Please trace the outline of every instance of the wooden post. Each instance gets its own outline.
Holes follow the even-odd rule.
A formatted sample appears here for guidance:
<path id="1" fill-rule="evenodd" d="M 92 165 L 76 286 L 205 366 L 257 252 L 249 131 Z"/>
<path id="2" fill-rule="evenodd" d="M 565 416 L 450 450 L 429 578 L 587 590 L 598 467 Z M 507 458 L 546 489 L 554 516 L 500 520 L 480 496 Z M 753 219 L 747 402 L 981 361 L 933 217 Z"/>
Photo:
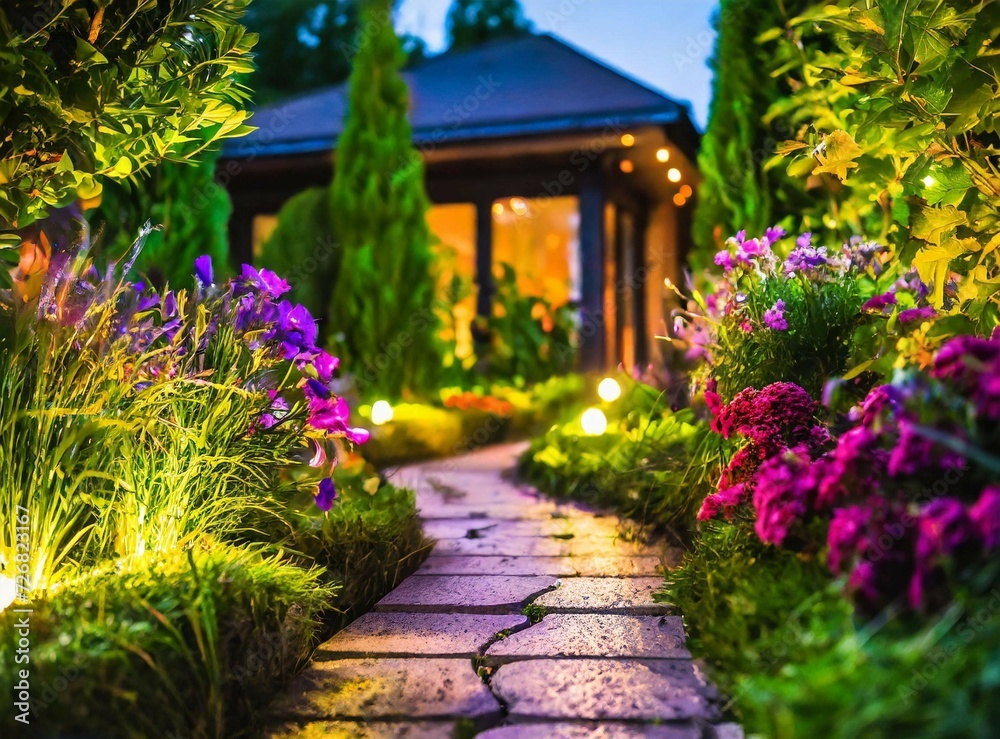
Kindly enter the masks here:
<path id="1" fill-rule="evenodd" d="M 605 361 L 605 322 L 603 294 L 605 287 L 604 251 L 606 247 L 604 215 L 605 210 L 603 178 L 598 160 L 582 175 L 579 199 L 580 221 L 579 231 L 581 268 L 581 319 L 579 359 L 580 369 L 584 371 L 604 369 Z"/>

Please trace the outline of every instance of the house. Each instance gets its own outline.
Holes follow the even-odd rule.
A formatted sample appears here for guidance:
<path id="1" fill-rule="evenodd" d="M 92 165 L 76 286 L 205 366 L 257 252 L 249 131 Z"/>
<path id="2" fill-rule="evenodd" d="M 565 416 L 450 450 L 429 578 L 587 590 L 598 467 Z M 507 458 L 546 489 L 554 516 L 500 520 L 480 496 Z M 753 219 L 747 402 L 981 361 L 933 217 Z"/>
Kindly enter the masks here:
<path id="1" fill-rule="evenodd" d="M 424 156 L 427 191 L 433 204 L 427 221 L 440 242 L 451 248 L 457 265 L 477 286 L 463 319 L 491 313 L 493 264 L 504 262 L 514 265 L 521 289 L 545 297 L 554 304 L 576 301 L 581 309 L 581 367 L 587 369 L 645 362 L 655 353 L 649 342 L 664 324 L 664 278 L 676 279 L 688 248 L 698 135 L 685 106 L 609 67 L 554 36 L 541 34 L 494 41 L 473 49 L 442 54 L 404 72 L 411 94 L 414 143 Z M 347 100 L 346 84 L 310 92 L 255 111 L 250 123 L 258 128 L 252 135 L 226 144 L 218 177 L 229 188 L 234 208 L 230 226 L 233 256 L 248 260 L 274 227 L 276 212 L 289 197 L 307 187 L 329 183 Z"/>

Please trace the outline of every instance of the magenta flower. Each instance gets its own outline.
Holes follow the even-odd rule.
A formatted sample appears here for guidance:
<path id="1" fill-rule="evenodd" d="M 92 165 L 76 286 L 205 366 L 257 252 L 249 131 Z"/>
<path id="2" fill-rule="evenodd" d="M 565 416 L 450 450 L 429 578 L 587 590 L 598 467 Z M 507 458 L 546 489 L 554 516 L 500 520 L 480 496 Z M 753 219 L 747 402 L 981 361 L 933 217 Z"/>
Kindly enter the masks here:
<path id="1" fill-rule="evenodd" d="M 915 322 L 922 322 L 931 318 L 935 317 L 937 313 L 934 307 L 930 306 L 923 306 L 925 307 L 912 308 L 901 311 L 898 317 L 900 323 L 903 327 Z"/>
<path id="2" fill-rule="evenodd" d="M 772 307 L 765 311 L 763 319 L 765 325 L 772 330 L 780 331 L 784 331 L 788 329 L 788 324 L 785 318 L 785 302 L 779 298 Z"/>
<path id="3" fill-rule="evenodd" d="M 897 299 L 895 293 L 890 291 L 882 294 L 876 295 L 871 298 L 862 305 L 862 311 L 883 312 L 886 308 L 897 304 Z"/>
<path id="4" fill-rule="evenodd" d="M 722 268 L 725 275 L 733 270 L 735 266 L 733 258 L 729 251 L 724 250 L 717 253 L 714 258 L 714 263 Z"/>
<path id="5" fill-rule="evenodd" d="M 969 512 L 970 517 L 985 548 L 991 550 L 1000 546 L 1000 487 L 993 484 L 984 489 L 976 503 L 972 507 Z"/>
<path id="6" fill-rule="evenodd" d="M 810 473 L 811 460 L 806 447 L 798 447 L 781 455 L 773 457 L 762 464 L 756 474 L 753 502 L 756 513 L 755 529 L 760 539 L 766 543 L 779 546 L 783 544 L 792 525 L 804 518 L 810 508 L 815 486 Z"/>
<path id="7" fill-rule="evenodd" d="M 839 574 L 845 572 L 852 564 L 856 556 L 863 556 L 867 548 L 866 534 L 871 513 L 869 509 L 855 505 L 850 507 L 835 510 L 827 533 L 828 553 L 828 564 L 832 572 Z"/>

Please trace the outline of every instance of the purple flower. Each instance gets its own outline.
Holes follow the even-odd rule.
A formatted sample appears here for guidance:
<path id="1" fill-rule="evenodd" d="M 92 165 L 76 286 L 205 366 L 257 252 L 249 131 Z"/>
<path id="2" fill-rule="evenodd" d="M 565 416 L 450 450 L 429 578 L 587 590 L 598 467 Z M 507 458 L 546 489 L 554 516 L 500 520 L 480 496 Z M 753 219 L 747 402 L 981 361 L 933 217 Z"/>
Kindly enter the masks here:
<path id="1" fill-rule="evenodd" d="M 260 292 L 271 298 L 276 300 L 291 289 L 288 283 L 270 270 L 262 269 L 258 272 L 252 265 L 244 264 L 242 266 L 240 278 L 235 287 L 234 294 L 238 296 L 244 294 L 249 290 Z"/>
<path id="2" fill-rule="evenodd" d="M 772 307 L 765 311 L 763 319 L 765 325 L 772 330 L 783 331 L 788 330 L 788 323 L 784 316 L 785 308 L 785 302 L 779 298 Z"/>
<path id="3" fill-rule="evenodd" d="M 796 247 L 789 255 L 783 266 L 786 274 L 791 276 L 797 273 L 807 273 L 829 264 L 826 247 L 813 247 L 809 245 Z"/>
<path id="4" fill-rule="evenodd" d="M 768 244 L 772 245 L 778 241 L 786 235 L 786 231 L 780 226 L 773 226 L 766 229 L 764 238 L 767 240 Z"/>
<path id="5" fill-rule="evenodd" d="M 213 269 L 212 260 L 210 255 L 201 255 L 195 259 L 194 264 L 195 277 L 204 288 L 213 284 Z"/>
<path id="6" fill-rule="evenodd" d="M 315 320 L 305 306 L 298 304 L 293 305 L 287 301 L 282 301 L 278 306 L 277 315 L 277 325 L 274 333 L 281 343 L 284 359 L 292 360 L 302 353 L 308 353 L 315 349 L 315 343 L 317 339 L 317 326 Z"/>
<path id="7" fill-rule="evenodd" d="M 317 492 L 315 496 L 315 503 L 318 508 L 325 512 L 329 511 L 332 507 L 333 503 L 337 496 L 337 492 L 332 478 L 324 478 L 318 485 Z"/>
<path id="8" fill-rule="evenodd" d="M 930 306 L 923 306 L 925 307 L 913 308 L 901 311 L 898 316 L 899 322 L 904 327 L 911 323 L 924 321 L 934 317 L 937 313 L 934 307 Z"/>
<path id="9" fill-rule="evenodd" d="M 1000 487 L 992 485 L 985 488 L 977 501 L 972 507 L 969 512 L 970 517 L 986 549 L 991 550 L 1000 546 Z"/>
<path id="10" fill-rule="evenodd" d="M 871 298 L 862 305 L 862 310 L 866 311 L 883 312 L 885 308 L 897 304 L 897 299 L 895 293 L 890 291 L 882 294 L 876 295 Z"/>
<path id="11" fill-rule="evenodd" d="M 801 249 L 802 248 L 807 248 L 811 246 L 811 242 L 812 236 L 811 232 L 805 232 L 796 238 L 796 246 Z"/>

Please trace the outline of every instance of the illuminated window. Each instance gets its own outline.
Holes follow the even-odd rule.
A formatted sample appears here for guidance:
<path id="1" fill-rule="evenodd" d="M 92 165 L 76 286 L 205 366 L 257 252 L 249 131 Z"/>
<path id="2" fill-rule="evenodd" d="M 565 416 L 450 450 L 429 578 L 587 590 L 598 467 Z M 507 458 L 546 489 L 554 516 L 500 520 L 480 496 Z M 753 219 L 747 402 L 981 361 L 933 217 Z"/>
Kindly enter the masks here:
<path id="1" fill-rule="evenodd" d="M 548 198 L 507 198 L 496 201 L 492 209 L 493 235 L 493 262 L 510 264 L 517 274 L 519 291 L 523 294 L 542 297 L 554 306 L 559 306 L 571 301 L 578 301 L 580 296 L 579 252 L 579 210 L 577 196 Z"/>
<path id="2" fill-rule="evenodd" d="M 252 223 L 252 255 L 254 262 L 258 261 L 261 255 L 263 245 L 270 237 L 277 226 L 278 220 L 277 216 L 273 214 L 259 214 L 254 216 Z"/>
<path id="3" fill-rule="evenodd" d="M 426 220 L 433 239 L 433 248 L 435 255 L 435 266 L 438 271 L 439 293 L 448 302 L 455 301 L 452 318 L 449 326 L 446 317 L 443 338 L 447 341 L 455 340 L 456 346 L 456 356 L 460 361 L 468 358 L 473 352 L 471 326 L 476 313 L 475 265 L 476 259 L 476 206 L 470 203 L 433 205 L 427 212 Z"/>

